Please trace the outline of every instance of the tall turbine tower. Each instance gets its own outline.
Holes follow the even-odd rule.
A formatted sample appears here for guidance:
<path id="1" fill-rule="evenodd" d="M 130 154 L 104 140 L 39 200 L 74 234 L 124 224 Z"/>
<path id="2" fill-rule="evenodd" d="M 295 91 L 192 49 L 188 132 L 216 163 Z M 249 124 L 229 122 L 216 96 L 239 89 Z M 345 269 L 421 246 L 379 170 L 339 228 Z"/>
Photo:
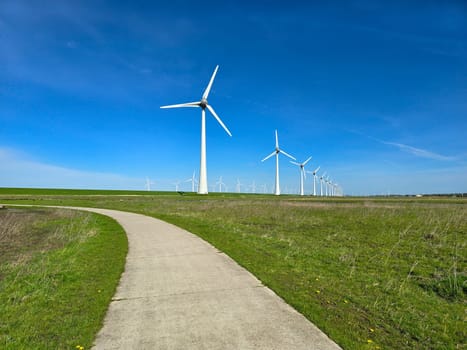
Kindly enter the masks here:
<path id="1" fill-rule="evenodd" d="M 277 130 L 275 130 L 275 137 L 276 141 L 275 146 L 275 150 L 269 155 L 262 160 L 262 162 L 263 162 L 271 157 L 275 155 L 276 157 L 276 164 L 275 185 L 275 190 L 274 194 L 276 195 L 280 195 L 279 171 L 279 153 L 281 153 L 290 158 L 294 160 L 296 160 L 294 157 L 288 154 L 279 148 L 278 137 Z"/>
<path id="2" fill-rule="evenodd" d="M 196 102 L 191 102 L 180 104 L 164 106 L 159 107 L 165 109 L 163 108 L 200 107 L 201 109 L 201 141 L 200 164 L 199 183 L 198 190 L 198 194 L 207 194 L 208 192 L 207 176 L 206 157 L 206 136 L 205 109 L 207 108 L 218 122 L 222 126 L 229 136 L 232 136 L 231 132 L 227 128 L 211 106 L 208 103 L 207 99 L 210 91 L 219 66 L 217 65 L 207 87 L 202 96 L 201 100 Z"/>
<path id="3" fill-rule="evenodd" d="M 317 167 L 319 168 L 317 168 L 312 172 L 307 172 L 310 173 L 313 175 L 313 196 L 316 196 L 316 175 L 320 168 L 320 166 Z"/>
<path id="4" fill-rule="evenodd" d="M 325 171 L 320 177 L 320 196 L 323 196 L 323 178 L 325 177 L 326 173 Z"/>
<path id="5" fill-rule="evenodd" d="M 300 195 L 303 196 L 304 196 L 304 178 L 306 178 L 306 175 L 304 167 L 309 161 L 312 157 L 310 156 L 307 160 L 302 163 L 298 163 L 293 161 L 289 161 L 293 164 L 299 166 L 300 170 Z"/>

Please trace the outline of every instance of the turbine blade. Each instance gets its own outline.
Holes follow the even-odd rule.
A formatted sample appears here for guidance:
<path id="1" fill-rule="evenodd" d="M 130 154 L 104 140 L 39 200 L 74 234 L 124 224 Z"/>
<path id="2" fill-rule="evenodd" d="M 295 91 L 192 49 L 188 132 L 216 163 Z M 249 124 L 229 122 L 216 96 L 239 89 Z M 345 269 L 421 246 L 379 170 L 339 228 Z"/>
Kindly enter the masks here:
<path id="1" fill-rule="evenodd" d="M 279 150 L 280 152 L 281 153 L 290 158 L 294 160 L 296 160 L 296 158 L 295 158 L 284 151 L 283 150 Z"/>
<path id="2" fill-rule="evenodd" d="M 314 173 L 317 173 L 320 168 L 320 166 L 318 166 L 318 167 L 315 171 L 314 169 Z"/>
<path id="3" fill-rule="evenodd" d="M 302 167 L 302 171 L 304 175 L 305 180 L 306 178 L 306 170 L 305 172 L 303 168 Z"/>
<path id="4" fill-rule="evenodd" d="M 306 165 L 312 158 L 312 156 L 310 156 L 304 163 L 303 161 L 303 165 Z"/>
<path id="5" fill-rule="evenodd" d="M 207 107 L 212 114 L 216 119 L 218 122 L 224 129 L 227 133 L 228 135 L 232 137 L 232 135 L 228 128 L 227 128 L 219 117 L 215 112 L 213 108 L 209 105 L 207 105 Z"/>
<path id="6" fill-rule="evenodd" d="M 219 65 L 217 65 L 212 76 L 206 89 L 202 97 L 203 99 L 207 99 L 207 98 L 209 94 L 214 80 L 218 69 L 219 67 Z"/>
<path id="7" fill-rule="evenodd" d="M 273 151 L 273 152 L 262 160 L 262 162 L 263 162 L 276 154 L 276 151 Z"/>
<path id="8" fill-rule="evenodd" d="M 302 165 L 298 163 L 293 161 L 291 161 L 289 162 L 295 165 L 299 166 Z"/>
<path id="9" fill-rule="evenodd" d="M 159 108 L 164 109 L 173 108 L 190 107 L 199 107 L 199 103 L 201 102 L 189 102 L 187 103 L 171 105 L 162 106 Z"/>
<path id="10" fill-rule="evenodd" d="M 278 134 L 276 129 L 275 131 L 275 139 L 276 143 L 275 144 L 277 149 L 279 147 L 278 138 Z"/>

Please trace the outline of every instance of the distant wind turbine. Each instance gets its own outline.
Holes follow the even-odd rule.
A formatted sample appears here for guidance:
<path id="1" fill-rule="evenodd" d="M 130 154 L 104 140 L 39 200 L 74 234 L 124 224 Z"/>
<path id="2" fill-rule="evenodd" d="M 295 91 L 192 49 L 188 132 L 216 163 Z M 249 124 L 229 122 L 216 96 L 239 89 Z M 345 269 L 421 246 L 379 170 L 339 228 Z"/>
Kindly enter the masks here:
<path id="1" fill-rule="evenodd" d="M 256 185 L 254 180 L 250 186 L 251 192 L 252 193 L 256 193 Z"/>
<path id="2" fill-rule="evenodd" d="M 179 192 L 179 189 L 180 181 L 175 181 L 177 182 L 173 183 L 175 186 L 175 191 L 178 192 Z"/>
<path id="3" fill-rule="evenodd" d="M 219 185 L 219 192 L 222 192 L 222 187 L 223 185 L 225 189 L 226 186 L 224 182 L 223 184 L 222 177 L 223 176 L 220 176 L 218 182 L 217 180 L 216 185 Z"/>
<path id="4" fill-rule="evenodd" d="M 307 160 L 302 163 L 298 163 L 293 161 L 289 161 L 293 164 L 299 166 L 300 172 L 300 195 L 303 196 L 304 194 L 304 180 L 306 177 L 305 168 L 304 168 L 306 164 L 310 161 L 312 157 L 310 156 Z"/>
<path id="5" fill-rule="evenodd" d="M 277 130 L 275 130 L 275 141 L 276 139 L 275 146 L 275 150 L 269 155 L 262 160 L 262 162 L 263 162 L 271 157 L 275 155 L 276 157 L 276 164 L 275 185 L 275 190 L 274 194 L 276 195 L 280 195 L 280 191 L 279 170 L 279 153 L 281 153 L 290 158 L 294 160 L 296 160 L 295 158 L 279 148 L 279 146 Z"/>
<path id="6" fill-rule="evenodd" d="M 320 196 L 323 196 L 323 180 L 326 174 L 326 172 L 324 172 L 320 177 Z"/>
<path id="7" fill-rule="evenodd" d="M 204 92 L 200 101 L 173 105 L 162 106 L 159 108 L 164 108 L 201 107 L 201 140 L 200 163 L 199 183 L 198 190 L 198 194 L 207 194 L 208 192 L 207 176 L 206 157 L 206 132 L 205 109 L 207 108 L 218 122 L 222 126 L 229 136 L 233 136 L 229 130 L 224 124 L 207 100 L 209 94 L 219 66 L 217 65 L 206 89 Z"/>
<path id="8" fill-rule="evenodd" d="M 317 167 L 319 168 L 317 168 L 312 172 L 307 172 L 313 175 L 313 196 L 316 196 L 316 175 L 320 168 L 320 166 Z"/>
<path id="9" fill-rule="evenodd" d="M 239 193 L 241 192 L 241 188 L 242 184 L 241 184 L 239 179 L 237 178 L 236 188 L 236 192 Z"/>
<path id="10" fill-rule="evenodd" d="M 146 189 L 147 191 L 151 191 L 151 185 L 155 183 L 152 181 L 147 177 L 146 178 Z"/>
<path id="11" fill-rule="evenodd" d="M 192 177 L 184 181 L 187 182 L 191 182 L 192 188 L 192 192 L 195 192 L 195 184 L 197 184 L 197 182 L 195 176 L 195 172 L 194 170 Z"/>

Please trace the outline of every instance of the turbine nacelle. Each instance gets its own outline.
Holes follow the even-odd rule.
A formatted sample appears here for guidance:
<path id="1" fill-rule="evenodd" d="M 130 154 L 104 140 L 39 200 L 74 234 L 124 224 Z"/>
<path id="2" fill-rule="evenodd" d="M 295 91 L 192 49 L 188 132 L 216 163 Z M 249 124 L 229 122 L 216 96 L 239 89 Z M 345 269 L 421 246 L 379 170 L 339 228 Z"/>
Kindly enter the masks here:
<path id="1" fill-rule="evenodd" d="M 208 106 L 208 102 L 206 98 L 202 98 L 200 102 L 199 101 L 199 106 L 204 109 Z"/>

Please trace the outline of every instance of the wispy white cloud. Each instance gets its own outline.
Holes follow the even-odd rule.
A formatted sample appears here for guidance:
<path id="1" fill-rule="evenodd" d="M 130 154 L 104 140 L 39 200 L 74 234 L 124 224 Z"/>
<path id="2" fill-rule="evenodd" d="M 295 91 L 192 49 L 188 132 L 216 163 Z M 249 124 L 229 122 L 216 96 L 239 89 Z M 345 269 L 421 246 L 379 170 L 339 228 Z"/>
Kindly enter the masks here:
<path id="1" fill-rule="evenodd" d="M 446 161 L 453 161 L 458 160 L 458 157 L 452 156 L 448 156 L 442 155 L 437 153 L 422 149 L 399 143 L 394 142 L 380 141 L 384 144 L 397 147 L 398 148 L 402 151 L 409 153 L 418 157 L 426 158 L 435 160 Z"/>
<path id="2" fill-rule="evenodd" d="M 0 187 L 30 187 L 53 188 L 74 188 L 78 189 L 82 188 L 93 189 L 131 189 L 140 190 L 144 189 L 144 179 L 134 178 L 118 174 L 77 170 L 45 163 L 40 161 L 32 160 L 28 155 L 13 149 L 0 147 Z"/>

